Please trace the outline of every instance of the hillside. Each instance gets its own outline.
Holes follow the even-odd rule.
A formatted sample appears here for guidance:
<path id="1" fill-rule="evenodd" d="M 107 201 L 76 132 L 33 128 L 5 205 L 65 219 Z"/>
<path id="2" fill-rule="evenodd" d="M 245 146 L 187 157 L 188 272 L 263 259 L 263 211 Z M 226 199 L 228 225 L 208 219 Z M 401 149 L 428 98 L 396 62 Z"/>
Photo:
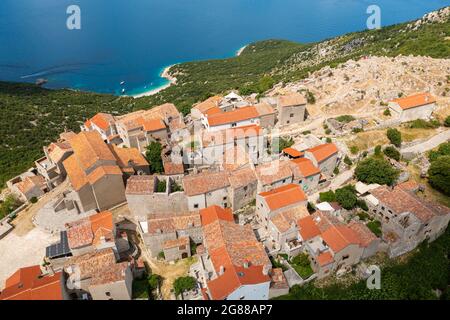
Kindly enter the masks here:
<path id="1" fill-rule="evenodd" d="M 4 185 L 5 181 L 30 167 L 35 159 L 41 155 L 43 146 L 51 142 L 65 129 L 78 130 L 80 122 L 100 111 L 119 114 L 168 102 L 174 102 L 179 109 L 186 113 L 194 103 L 202 100 L 213 94 L 235 89 L 247 94 L 252 92 L 261 93 L 271 88 L 274 83 L 282 82 L 286 83 L 300 80 L 326 66 L 336 67 L 339 63 L 369 55 L 393 57 L 399 55 L 420 55 L 435 58 L 450 58 L 450 6 L 417 21 L 384 28 L 379 30 L 354 33 L 312 44 L 301 44 L 279 40 L 269 40 L 249 45 L 240 56 L 228 59 L 184 63 L 172 67 L 169 74 L 177 78 L 177 84 L 170 87 L 153 96 L 136 99 L 67 90 L 48 90 L 31 85 L 0 82 L 0 135 L 2 139 L 0 146 L 0 185 Z"/>

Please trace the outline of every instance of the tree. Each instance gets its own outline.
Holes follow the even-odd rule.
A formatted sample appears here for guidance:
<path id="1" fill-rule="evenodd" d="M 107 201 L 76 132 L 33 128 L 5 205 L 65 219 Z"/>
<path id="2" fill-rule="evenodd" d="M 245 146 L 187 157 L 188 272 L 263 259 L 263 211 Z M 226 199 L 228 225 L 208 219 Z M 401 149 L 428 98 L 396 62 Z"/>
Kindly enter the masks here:
<path id="1" fill-rule="evenodd" d="M 159 173 L 163 172 L 164 169 L 161 155 L 162 151 L 162 147 L 161 143 L 153 141 L 152 141 L 147 148 L 146 155 L 146 157 L 150 164 L 150 169 L 151 173 Z"/>
<path id="2" fill-rule="evenodd" d="M 448 115 L 444 121 L 444 126 L 446 127 L 450 127 L 450 116 L 449 117 Z"/>
<path id="3" fill-rule="evenodd" d="M 306 97 L 308 105 L 309 104 L 314 104 L 316 103 L 316 99 L 314 95 L 311 91 L 307 90 L 306 93 Z"/>
<path id="4" fill-rule="evenodd" d="M 336 190 L 336 199 L 342 207 L 348 210 L 352 209 L 356 206 L 357 202 L 357 197 L 355 193 L 354 188 L 351 186 L 347 186 Z"/>
<path id="5" fill-rule="evenodd" d="M 274 149 L 275 145 L 273 143 L 272 148 L 273 152 L 278 153 L 287 148 L 291 147 L 294 143 L 293 139 L 292 138 L 286 139 L 279 137 L 278 142 L 278 150 L 276 150 Z"/>
<path id="6" fill-rule="evenodd" d="M 444 193 L 445 194 L 450 196 L 450 155 L 440 156 L 436 160 L 432 162 L 428 172 L 429 178 L 429 182 L 432 187 Z"/>
<path id="7" fill-rule="evenodd" d="M 394 147 L 390 146 L 387 147 L 383 150 L 385 151 L 383 151 L 386 156 L 397 161 L 399 161 L 401 156 L 400 152 Z"/>
<path id="8" fill-rule="evenodd" d="M 384 110 L 383 114 L 386 116 L 391 116 L 391 113 L 389 109 L 388 108 Z"/>
<path id="9" fill-rule="evenodd" d="M 402 142 L 401 132 L 394 128 L 389 128 L 387 131 L 387 136 L 391 143 L 397 147 L 400 147 Z"/>
<path id="10" fill-rule="evenodd" d="M 350 147 L 350 152 L 353 154 L 357 154 L 359 152 L 359 148 L 355 145 L 354 145 Z"/>
<path id="11" fill-rule="evenodd" d="M 374 157 L 370 157 L 365 159 L 359 163 L 355 170 L 355 174 L 358 180 L 369 184 L 374 183 L 392 185 L 396 180 L 399 174 L 399 171 L 392 167 L 388 161 L 384 159 Z"/>
<path id="12" fill-rule="evenodd" d="M 450 155 L 450 142 L 447 142 L 440 145 L 439 146 L 437 150 L 434 150 L 429 153 L 429 158 L 430 162 L 432 162 L 441 156 Z"/>
<path id="13" fill-rule="evenodd" d="M 346 155 L 344 159 L 344 163 L 349 166 L 351 166 L 353 163 L 351 159 Z"/>
<path id="14" fill-rule="evenodd" d="M 320 193 L 319 196 L 320 201 L 323 202 L 332 202 L 336 201 L 336 197 L 335 193 L 331 190 L 329 191 Z"/>
<path id="15" fill-rule="evenodd" d="M 381 145 L 377 145 L 374 150 L 375 157 L 376 156 L 380 156 L 381 154 L 381 150 L 382 146 Z"/>
<path id="16" fill-rule="evenodd" d="M 192 290 L 196 287 L 196 283 L 197 283 L 196 279 L 190 276 L 185 276 L 187 277 L 180 277 L 175 280 L 173 286 L 175 291 L 175 295 L 178 296 L 182 293 L 186 291 Z"/>

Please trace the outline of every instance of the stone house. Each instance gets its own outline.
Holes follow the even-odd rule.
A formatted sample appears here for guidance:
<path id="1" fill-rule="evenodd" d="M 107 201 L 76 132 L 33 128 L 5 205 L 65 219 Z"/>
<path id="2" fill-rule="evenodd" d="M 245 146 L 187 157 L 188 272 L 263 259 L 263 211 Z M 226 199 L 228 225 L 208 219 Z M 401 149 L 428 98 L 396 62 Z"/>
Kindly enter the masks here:
<path id="1" fill-rule="evenodd" d="M 110 248 L 118 255 L 118 251 L 116 245 L 116 229 L 113 220 L 112 213 L 108 211 L 98 213 L 66 224 L 66 227 L 68 246 L 73 256 L 81 255 L 90 252 L 103 249 Z"/>
<path id="2" fill-rule="evenodd" d="M 450 220 L 450 209 L 444 206 L 419 198 L 409 187 L 409 183 L 405 183 L 392 188 L 381 186 L 375 189 L 371 190 L 369 195 L 364 198 L 369 208 L 369 213 L 382 223 L 383 236 L 389 244 L 389 256 L 395 257 L 410 251 L 418 246 L 423 240 L 433 241 L 445 232 Z"/>
<path id="3" fill-rule="evenodd" d="M 268 300 L 271 280 L 269 273 L 271 269 L 271 264 L 262 244 L 257 241 L 252 229 L 249 225 L 242 226 L 235 223 L 231 210 L 214 206 L 201 210 L 201 222 L 203 227 L 205 252 L 199 256 L 199 261 L 191 267 L 191 272 L 198 281 L 205 299 L 212 300 Z"/>
<path id="4" fill-rule="evenodd" d="M 301 158 L 291 160 L 290 163 L 293 174 L 293 182 L 301 186 L 303 190 L 307 193 L 311 193 L 316 191 L 319 185 L 321 177 L 321 172 L 319 168 L 315 166 L 311 160 L 307 158 Z"/>
<path id="5" fill-rule="evenodd" d="M 223 171 L 219 172 L 202 172 L 202 173 L 185 176 L 182 180 L 183 189 L 188 201 L 188 210 L 191 211 L 202 209 L 210 206 L 217 205 L 225 208 L 230 206 L 230 201 L 228 191 L 230 185 L 227 172 Z"/>
<path id="6" fill-rule="evenodd" d="M 208 114 L 208 111 L 213 110 L 221 109 L 219 109 L 219 103 L 224 99 L 220 96 L 213 96 L 204 101 L 193 106 L 190 113 L 191 113 L 191 117 L 194 121 L 198 120 L 200 121 L 204 115 Z"/>
<path id="7" fill-rule="evenodd" d="M 278 122 L 281 126 L 304 122 L 306 115 L 306 106 L 307 102 L 303 95 L 298 93 L 293 93 L 288 95 L 279 97 L 277 106 L 278 110 Z"/>
<path id="8" fill-rule="evenodd" d="M 139 222 L 139 231 L 146 247 L 149 253 L 152 257 L 157 257 L 162 251 L 166 259 L 181 259 L 190 256 L 190 245 L 185 245 L 185 240 L 179 240 L 187 237 L 191 241 L 198 244 L 203 242 L 203 237 L 200 216 L 198 211 L 194 212 L 182 212 L 158 214 L 152 214 L 148 216 L 147 220 Z"/>
<path id="9" fill-rule="evenodd" d="M 254 106 L 259 114 L 260 120 L 260 126 L 263 128 L 270 128 L 275 126 L 276 121 L 277 117 L 276 112 L 272 107 L 270 104 L 262 102 L 255 105 Z"/>
<path id="10" fill-rule="evenodd" d="M 37 175 L 31 172 L 27 172 L 23 174 L 12 179 L 7 182 L 7 186 L 13 195 L 14 194 L 21 202 L 26 202 L 34 198 L 38 198 L 44 195 L 49 189 L 43 176 Z"/>
<path id="11" fill-rule="evenodd" d="M 394 117 L 400 119 L 401 122 L 405 122 L 412 121 L 418 119 L 429 119 L 436 108 L 436 99 L 429 93 L 420 93 L 406 97 L 395 99 L 389 102 L 389 109 Z"/>
<path id="12" fill-rule="evenodd" d="M 255 199 L 257 190 L 257 179 L 254 170 L 251 166 L 247 166 L 230 172 L 228 177 L 230 185 L 229 188 L 229 193 L 231 206 L 234 211 L 238 210 L 251 203 Z"/>
<path id="13" fill-rule="evenodd" d="M 339 158 L 339 151 L 337 147 L 334 143 L 326 143 L 309 149 L 305 151 L 305 157 L 309 159 L 313 162 L 314 166 L 318 167 L 323 174 L 329 177 L 333 175 L 334 170 L 338 164 Z"/>
<path id="14" fill-rule="evenodd" d="M 50 145 L 43 148 L 45 156 L 35 161 L 35 163 L 38 173 L 39 174 L 44 177 L 49 188 L 55 187 L 64 181 L 66 174 L 65 169 L 63 165 L 63 161 L 67 159 L 73 152 L 72 148 L 69 142 L 65 141 L 59 141 L 50 144 Z"/>
<path id="15" fill-rule="evenodd" d="M 92 210 L 107 210 L 126 201 L 124 181 L 131 175 L 142 171 L 144 172 L 148 170 L 148 164 L 141 154 L 135 149 L 121 149 L 114 146 L 112 147 L 107 145 L 96 131 L 81 132 L 70 140 L 71 145 L 75 153 L 65 160 L 63 164 L 72 187 L 76 194 L 75 201 L 78 211 L 85 212 Z"/>
<path id="16" fill-rule="evenodd" d="M 289 184 L 293 182 L 293 174 L 290 165 L 289 161 L 277 160 L 273 160 L 275 161 L 265 163 L 257 166 L 256 169 L 256 175 L 258 179 L 258 186 L 257 191 L 262 192 L 271 190 L 280 186 Z"/>
<path id="17" fill-rule="evenodd" d="M 112 142 L 115 138 L 117 134 L 116 122 L 115 118 L 111 115 L 106 113 L 97 113 L 95 116 L 85 121 L 85 122 L 81 127 L 81 131 L 94 131 L 98 132 L 101 136 L 102 140 L 108 143 Z"/>
<path id="18" fill-rule="evenodd" d="M 219 112 L 211 114 L 202 115 L 201 121 L 206 130 L 210 132 L 218 131 L 228 129 L 245 126 L 256 125 L 260 125 L 259 114 L 255 107 L 251 106 L 246 106 L 248 107 L 243 107 L 226 112 L 219 111 Z"/>
<path id="19" fill-rule="evenodd" d="M 188 211 L 188 203 L 187 198 L 183 191 L 175 191 L 176 186 L 180 187 L 178 183 L 172 177 L 141 175 L 139 176 L 133 176 L 128 179 L 125 193 L 129 209 L 133 216 L 138 220 L 141 218 L 146 218 L 148 214 L 175 212 L 183 212 Z"/>
<path id="20" fill-rule="evenodd" d="M 132 290 L 133 274 L 129 262 L 117 262 L 115 252 L 110 248 L 100 250 L 73 257 L 66 261 L 64 268 L 64 272 L 68 275 L 68 283 L 71 289 L 70 292 L 71 296 L 80 299 L 105 300 L 132 300 Z"/>

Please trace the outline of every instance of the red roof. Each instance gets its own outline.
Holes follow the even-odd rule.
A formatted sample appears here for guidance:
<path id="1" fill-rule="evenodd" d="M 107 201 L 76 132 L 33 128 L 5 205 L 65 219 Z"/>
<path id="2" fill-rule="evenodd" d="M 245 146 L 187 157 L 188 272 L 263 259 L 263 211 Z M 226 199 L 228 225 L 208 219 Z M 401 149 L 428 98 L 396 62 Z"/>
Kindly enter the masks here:
<path id="1" fill-rule="evenodd" d="M 304 152 L 298 151 L 298 150 L 291 147 L 283 149 L 283 153 L 284 153 L 294 158 L 298 158 L 303 156 L 304 154 Z"/>
<path id="2" fill-rule="evenodd" d="M 234 222 L 234 220 L 232 212 L 230 208 L 225 209 L 221 207 L 214 205 L 216 206 L 211 206 L 207 208 L 200 210 L 201 220 L 202 226 L 208 225 L 209 224 L 217 220 L 223 220 L 227 221 Z"/>
<path id="3" fill-rule="evenodd" d="M 336 253 L 344 249 L 351 244 L 355 244 L 359 245 L 361 243 L 361 239 L 359 238 L 357 233 L 348 227 L 343 225 L 334 226 L 334 225 L 322 233 L 322 238 L 333 251 L 335 253 Z"/>
<path id="4" fill-rule="evenodd" d="M 114 118 L 109 114 L 103 113 L 99 113 L 85 123 L 87 127 L 91 127 L 89 126 L 93 123 L 94 124 L 101 129 L 105 131 L 110 127 L 110 124 L 114 122 Z"/>
<path id="5" fill-rule="evenodd" d="M 307 216 L 297 221 L 297 224 L 299 228 L 299 232 L 303 240 L 307 241 L 321 234 L 320 230 L 316 224 L 312 216 Z"/>
<path id="6" fill-rule="evenodd" d="M 436 99 L 429 93 L 420 93 L 418 94 L 412 95 L 407 97 L 395 99 L 391 101 L 395 103 L 396 103 L 404 110 L 408 109 L 422 106 L 434 103 L 436 102 Z"/>
<path id="7" fill-rule="evenodd" d="M 63 300 L 61 281 L 62 277 L 62 273 L 60 272 L 50 276 L 42 276 L 41 270 L 39 266 L 30 266 L 32 267 L 21 268 L 6 280 L 6 287 L 0 294 L 0 300 Z"/>
<path id="8" fill-rule="evenodd" d="M 324 266 L 329 264 L 333 262 L 334 260 L 334 259 L 330 252 L 328 251 L 322 253 L 317 256 L 317 260 L 320 266 Z"/>
<path id="9" fill-rule="evenodd" d="M 255 107 L 249 106 L 248 107 L 244 107 L 233 110 L 228 112 L 218 113 L 210 115 L 207 119 L 210 126 L 217 126 L 230 123 L 237 122 L 259 117 L 259 113 L 257 111 Z"/>
<path id="10" fill-rule="evenodd" d="M 270 210 L 275 210 L 292 205 L 297 203 L 302 202 L 307 200 L 307 198 L 301 187 L 295 184 L 289 184 L 269 191 L 258 194 L 264 198 Z"/>
<path id="11" fill-rule="evenodd" d="M 321 162 L 327 159 L 338 152 L 338 150 L 337 146 L 333 143 L 327 143 L 325 144 L 319 145 L 313 148 L 306 150 L 311 153 L 312 153 L 317 162 Z"/>
<path id="12" fill-rule="evenodd" d="M 315 175 L 320 174 L 320 169 L 314 165 L 310 159 L 304 158 L 298 158 L 300 159 L 295 159 L 290 161 L 295 164 L 300 172 L 305 178 L 308 177 Z"/>

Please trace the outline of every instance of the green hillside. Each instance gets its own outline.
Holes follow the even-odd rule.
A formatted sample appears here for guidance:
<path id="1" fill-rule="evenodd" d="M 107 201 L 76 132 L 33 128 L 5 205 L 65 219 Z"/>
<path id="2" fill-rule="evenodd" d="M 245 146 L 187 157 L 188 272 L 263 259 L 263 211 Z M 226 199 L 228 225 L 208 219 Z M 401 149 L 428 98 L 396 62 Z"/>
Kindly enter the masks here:
<path id="1" fill-rule="evenodd" d="M 115 96 L 66 90 L 48 90 L 31 85 L 0 82 L 0 137 L 0 185 L 4 185 L 8 179 L 30 167 L 35 159 L 42 155 L 42 147 L 55 139 L 65 128 L 77 131 L 84 120 L 100 111 L 120 114 L 139 109 L 146 109 L 165 102 L 173 102 L 186 114 L 194 103 L 200 101 L 214 94 L 233 89 L 237 89 L 246 94 L 254 92 L 261 93 L 280 81 L 287 82 L 305 77 L 309 72 L 317 70 L 327 65 L 334 66 L 351 58 L 357 58 L 367 55 L 380 55 L 395 56 L 401 54 L 425 55 L 437 58 L 450 58 L 450 25 L 449 16 L 439 23 L 425 23 L 416 30 L 404 24 L 389 27 L 379 30 L 354 33 L 312 44 L 301 44 L 279 40 L 268 40 L 249 45 L 239 57 L 217 60 L 183 63 L 171 68 L 171 74 L 178 78 L 177 84 L 166 89 L 154 96 L 136 99 L 128 98 L 119 98 Z"/>

